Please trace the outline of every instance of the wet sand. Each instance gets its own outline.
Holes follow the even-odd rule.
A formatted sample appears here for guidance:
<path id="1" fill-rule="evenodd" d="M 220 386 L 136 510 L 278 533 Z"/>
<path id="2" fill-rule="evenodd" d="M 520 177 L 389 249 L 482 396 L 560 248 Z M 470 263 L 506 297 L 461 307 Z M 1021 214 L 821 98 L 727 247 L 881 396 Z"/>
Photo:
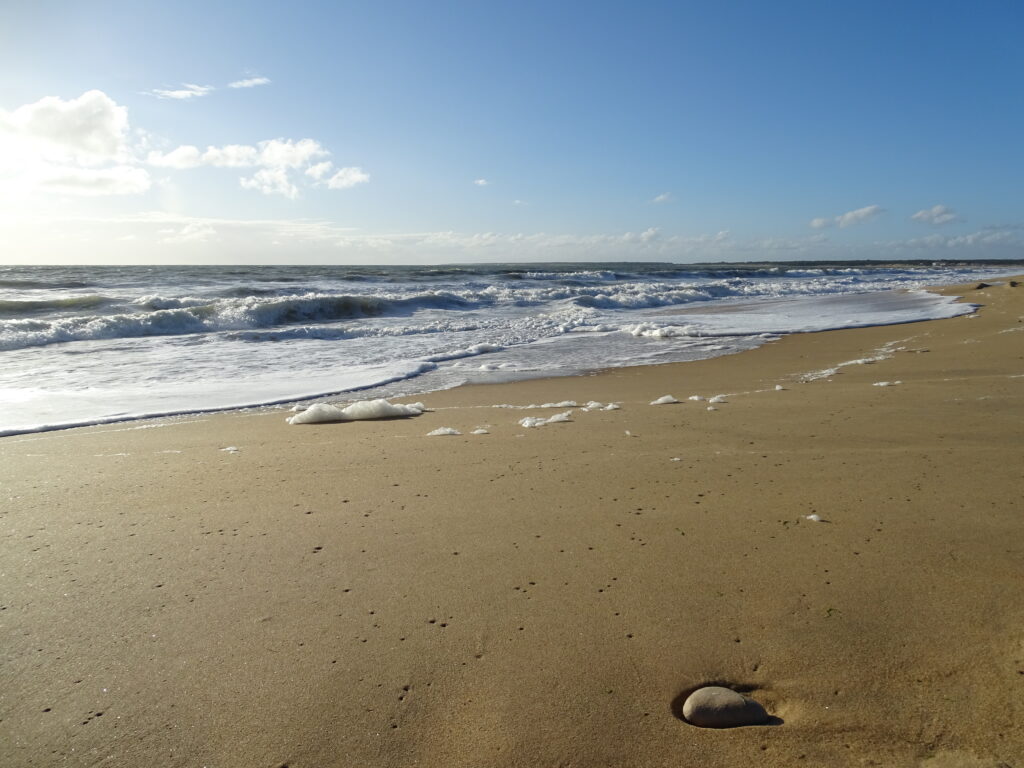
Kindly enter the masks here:
<path id="1" fill-rule="evenodd" d="M 984 306 L 975 317 L 793 336 L 753 351 L 712 360 L 455 390 L 416 397 L 434 410 L 409 420 L 289 426 L 282 411 L 219 414 L 0 439 L 0 764 L 12 766 L 571 766 L 1017 766 L 1024 757 L 1024 287 L 946 288 Z M 681 694 L 710 681 L 744 689 L 773 715 L 773 725 L 725 730 L 698 729 L 678 719 Z M 618 411 L 573 412 L 571 422 L 524 430 L 518 419 L 561 412 L 491 407 L 568 400 L 622 403 Z M 687 397 L 728 395 L 713 411 Z M 425 437 L 439 426 L 459 429 L 463 436 Z M 649 406 L 666 393 L 684 402 Z"/>

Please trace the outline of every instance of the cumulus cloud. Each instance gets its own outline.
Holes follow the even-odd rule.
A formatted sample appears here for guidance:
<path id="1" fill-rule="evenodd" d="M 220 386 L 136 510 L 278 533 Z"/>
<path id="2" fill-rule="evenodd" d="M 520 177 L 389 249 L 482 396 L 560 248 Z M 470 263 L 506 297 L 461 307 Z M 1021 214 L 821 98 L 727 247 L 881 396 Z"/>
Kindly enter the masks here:
<path id="1" fill-rule="evenodd" d="M 4 186 L 20 194 L 33 189 L 72 195 L 122 195 L 143 193 L 151 185 L 148 172 L 133 165 L 134 159 L 128 143 L 129 127 L 126 109 L 101 91 L 91 90 L 74 99 L 66 100 L 56 97 L 47 97 L 9 112 L 0 111 L 0 175 L 5 181 Z"/>
<path id="2" fill-rule="evenodd" d="M 234 81 L 228 84 L 229 88 L 237 89 L 242 88 L 250 88 L 268 84 L 272 81 L 268 78 L 264 77 L 255 77 Z"/>
<path id="3" fill-rule="evenodd" d="M 10 113 L 0 111 L 0 131 L 25 144 L 31 144 L 34 151 L 52 161 L 86 164 L 100 164 L 117 159 L 126 154 L 125 142 L 128 130 L 127 110 L 101 91 L 91 89 L 75 99 L 65 100 L 55 97 L 46 97 L 36 102 L 22 106 Z"/>
<path id="4" fill-rule="evenodd" d="M 883 208 L 877 205 L 871 205 L 865 207 L 844 213 L 836 217 L 836 221 L 839 227 L 843 228 L 862 223 L 876 217 L 885 211 Z"/>
<path id="5" fill-rule="evenodd" d="M 308 164 L 314 159 L 331 154 L 316 141 L 308 138 L 297 141 L 286 139 L 275 139 L 262 141 L 258 144 L 260 152 L 259 163 L 268 167 L 283 168 L 298 168 Z"/>
<path id="6" fill-rule="evenodd" d="M 299 189 L 290 179 L 286 167 L 273 167 L 260 169 L 251 177 L 244 177 L 240 179 L 241 188 L 255 190 L 267 195 L 280 194 L 289 199 L 296 199 L 299 195 Z"/>
<path id="7" fill-rule="evenodd" d="M 251 167 L 257 164 L 260 151 L 255 147 L 247 145 L 226 145 L 221 147 L 208 146 L 202 157 L 202 164 L 218 167 L 230 167 L 234 168 L 245 167 Z"/>
<path id="8" fill-rule="evenodd" d="M 206 166 L 259 169 L 251 176 L 240 179 L 241 188 L 258 191 L 267 195 L 278 194 L 294 200 L 300 195 L 300 189 L 292 173 L 301 171 L 302 175 L 309 177 L 314 185 L 334 190 L 347 189 L 369 181 L 371 177 L 360 167 L 344 167 L 336 170 L 331 161 L 321 159 L 332 154 L 316 140 L 307 138 L 299 140 L 277 138 L 258 142 L 256 146 L 244 145 L 208 146 L 204 152 L 191 145 L 183 145 L 164 153 L 152 150 L 147 156 L 147 163 L 158 167 L 184 169 Z"/>
<path id="9" fill-rule="evenodd" d="M 329 161 L 324 161 L 310 166 L 310 167 L 305 170 L 305 174 L 316 180 L 320 180 L 332 170 L 334 164 Z"/>
<path id="10" fill-rule="evenodd" d="M 242 188 L 294 199 L 300 195 L 300 181 L 306 179 L 306 184 L 333 190 L 348 189 L 368 182 L 371 176 L 358 166 L 336 167 L 327 159 L 332 153 L 315 139 L 272 138 L 255 143 L 200 147 L 188 143 L 166 151 L 153 149 L 148 137 L 143 141 L 129 125 L 127 109 L 97 89 L 70 100 L 50 96 L 8 112 L 0 109 L 0 187 L 20 194 L 30 189 L 77 195 L 137 195 L 151 188 L 151 178 L 143 164 L 162 169 L 185 170 L 203 167 L 252 169 L 252 175 L 239 179 Z M 188 86 L 194 90 L 209 87 Z"/>
<path id="11" fill-rule="evenodd" d="M 185 100 L 194 98 L 204 96 L 215 90 L 213 86 L 207 86 L 188 83 L 183 83 L 181 87 L 177 89 L 153 89 L 150 93 L 158 98 L 163 99 Z"/>
<path id="12" fill-rule="evenodd" d="M 912 220 L 936 226 L 938 226 L 955 221 L 960 220 L 959 215 L 952 209 L 944 205 L 938 204 L 931 208 L 920 210 L 911 216 Z"/>
<path id="13" fill-rule="evenodd" d="M 651 202 L 657 204 L 665 203 L 671 200 L 672 196 L 670 192 L 664 192 L 652 198 Z"/>
<path id="14" fill-rule="evenodd" d="M 340 169 L 326 181 L 326 186 L 331 189 L 345 189 L 353 187 L 360 184 L 369 182 L 370 176 L 358 167 L 345 167 Z"/>
<path id="15" fill-rule="evenodd" d="M 487 179 L 479 178 L 475 180 L 474 179 L 473 184 L 483 187 L 483 186 L 487 186 L 491 183 Z"/>
<path id="16" fill-rule="evenodd" d="M 146 163 L 157 167 L 181 169 L 193 168 L 203 164 L 202 155 L 197 147 L 190 145 L 183 145 L 167 153 L 161 153 L 157 151 L 148 152 Z"/>
<path id="17" fill-rule="evenodd" d="M 868 221 L 884 212 L 883 207 L 876 205 L 871 205 L 844 213 L 831 218 L 818 218 L 812 219 L 809 223 L 810 228 L 821 229 L 830 227 L 834 225 L 844 228 Z"/>

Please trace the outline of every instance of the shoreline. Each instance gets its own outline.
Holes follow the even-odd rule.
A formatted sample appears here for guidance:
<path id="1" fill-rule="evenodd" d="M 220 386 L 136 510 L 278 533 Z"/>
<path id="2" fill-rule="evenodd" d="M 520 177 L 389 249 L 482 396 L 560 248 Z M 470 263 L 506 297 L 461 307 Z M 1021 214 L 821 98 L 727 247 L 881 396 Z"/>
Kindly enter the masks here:
<path id="1" fill-rule="evenodd" d="M 407 389 L 401 385 L 418 381 L 423 374 L 346 390 L 329 391 L 317 394 L 276 397 L 262 402 L 228 405 L 194 409 L 177 409 L 138 414 L 119 414 L 66 422 L 0 428 L 0 439 L 74 429 L 170 419 L 190 418 L 205 415 L 272 410 L 280 406 L 304 404 L 327 400 L 356 402 L 365 393 L 371 400 L 379 397 L 404 399 L 427 397 L 436 392 L 461 389 L 468 386 L 490 386 L 496 384 L 514 384 L 535 379 L 554 379 L 590 375 L 623 368 L 644 367 L 688 363 L 703 359 L 741 354 L 751 350 L 741 348 L 707 358 L 661 363 L 602 367 L 560 375 L 532 375 L 522 372 L 510 378 L 493 381 L 471 381 L 435 389 Z M 892 289 L 876 292 L 816 296 L 771 298 L 763 297 L 745 299 L 737 297 L 729 298 L 709 312 L 706 307 L 695 305 L 659 312 L 670 315 L 713 315 L 741 313 L 775 303 L 790 304 L 804 300 L 852 301 L 856 304 L 863 301 L 864 296 L 886 295 L 892 292 L 905 293 L 915 291 L 930 292 L 928 288 Z M 858 325 L 810 331 L 763 331 L 758 335 L 783 337 L 798 334 L 911 324 L 930 321 L 914 319 Z M 394 394 L 388 393 L 391 387 L 399 387 L 401 391 Z M 1013 278 L 1007 275 L 996 284 Z"/>
<path id="2" fill-rule="evenodd" d="M 6 499 L 0 616 L 0 738 L 18 765 L 350 766 L 727 765 L 899 765 L 993 768 L 1024 753 L 1024 611 L 1020 491 L 1024 289 L 1007 283 L 980 290 L 958 285 L 937 289 L 983 304 L 975 316 L 793 335 L 739 354 L 682 363 L 616 368 L 575 376 L 472 385 L 420 395 L 431 410 L 415 418 L 290 426 L 283 412 L 232 411 L 119 429 L 112 424 L 0 438 L 0 478 Z M 719 731 L 691 727 L 673 714 L 679 694 L 714 680 L 746 688 L 781 724 Z M 620 402 L 620 411 L 573 411 L 570 422 L 523 429 L 519 419 L 562 412 L 492 407 L 566 401 Z M 689 396 L 727 396 L 712 411 Z M 463 436 L 426 438 L 440 427 L 455 427 Z M 681 403 L 648 406 L 668 393 Z"/>

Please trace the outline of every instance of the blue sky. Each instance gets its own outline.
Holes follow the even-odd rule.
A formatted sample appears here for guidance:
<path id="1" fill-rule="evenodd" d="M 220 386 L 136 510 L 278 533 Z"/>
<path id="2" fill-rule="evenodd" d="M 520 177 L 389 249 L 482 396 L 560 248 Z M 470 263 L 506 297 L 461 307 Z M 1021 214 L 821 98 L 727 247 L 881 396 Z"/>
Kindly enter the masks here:
<path id="1" fill-rule="evenodd" d="M 1016 258 L 1024 256 L 1021 141 L 1022 7 L 1018 2 L 546 2 L 177 3 L 12 1 L 0 30 L 0 226 L 5 262 L 397 262 L 601 259 L 700 261 L 838 258 Z"/>

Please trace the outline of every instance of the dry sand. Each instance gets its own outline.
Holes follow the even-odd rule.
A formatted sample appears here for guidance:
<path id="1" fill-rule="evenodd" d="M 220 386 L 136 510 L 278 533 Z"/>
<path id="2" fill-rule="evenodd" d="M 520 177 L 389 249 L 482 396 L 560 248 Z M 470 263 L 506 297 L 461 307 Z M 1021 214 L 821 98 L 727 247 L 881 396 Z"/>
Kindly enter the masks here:
<path id="1" fill-rule="evenodd" d="M 984 307 L 976 317 L 789 337 L 752 352 L 703 362 L 615 370 L 587 376 L 458 389 L 421 397 L 434 411 L 414 419 L 289 427 L 282 412 L 225 414 L 0 439 L 0 653 L 0 763 L 4 766 L 173 766 L 322 768 L 332 766 L 915 766 L 1024 766 L 1024 513 L 1022 509 L 1022 415 L 1024 411 L 1024 287 L 958 288 Z M 692 727 L 676 717 L 680 694 L 708 681 L 744 688 L 776 717 L 776 725 L 716 731 Z M 621 411 L 573 413 L 573 422 L 523 430 L 517 420 L 542 413 L 484 406 L 565 400 L 621 401 Z M 804 383 L 801 375 L 881 353 L 889 357 Z M 686 397 L 730 394 L 713 412 Z M 425 437 L 442 425 L 462 430 L 461 437 Z M 685 401 L 676 405 L 647 405 L 665 393 Z M 487 423 L 490 435 L 468 434 Z"/>

